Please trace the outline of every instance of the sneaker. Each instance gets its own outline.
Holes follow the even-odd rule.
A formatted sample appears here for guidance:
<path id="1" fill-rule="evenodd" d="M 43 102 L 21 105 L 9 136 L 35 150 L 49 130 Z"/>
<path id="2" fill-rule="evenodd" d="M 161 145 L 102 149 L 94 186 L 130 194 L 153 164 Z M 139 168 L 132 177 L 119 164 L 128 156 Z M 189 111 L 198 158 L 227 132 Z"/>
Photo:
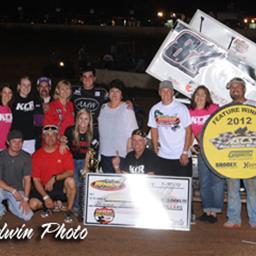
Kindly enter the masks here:
<path id="1" fill-rule="evenodd" d="M 224 226 L 226 228 L 236 229 L 241 228 L 241 224 L 237 223 L 233 223 L 228 222 L 224 223 L 223 227 Z"/>
<path id="2" fill-rule="evenodd" d="M 45 209 L 45 211 L 44 209 L 40 215 L 42 218 L 46 218 L 50 216 L 51 214 L 52 216 L 52 211 L 49 209 Z"/>
<path id="3" fill-rule="evenodd" d="M 72 211 L 69 210 L 65 212 L 64 215 L 64 222 L 67 223 L 71 223 L 73 220 L 73 215 Z"/>
<path id="4" fill-rule="evenodd" d="M 218 220 L 216 219 L 218 218 L 212 215 L 209 215 L 208 218 L 208 222 L 212 224 L 216 223 Z"/>
<path id="5" fill-rule="evenodd" d="M 204 213 L 199 217 L 196 219 L 203 222 L 208 222 L 209 220 L 208 221 L 209 217 L 206 213 Z"/>
<path id="6" fill-rule="evenodd" d="M 60 200 L 58 200 L 53 204 L 55 204 L 53 210 L 51 211 L 56 212 L 66 211 L 66 206 L 64 206 Z"/>

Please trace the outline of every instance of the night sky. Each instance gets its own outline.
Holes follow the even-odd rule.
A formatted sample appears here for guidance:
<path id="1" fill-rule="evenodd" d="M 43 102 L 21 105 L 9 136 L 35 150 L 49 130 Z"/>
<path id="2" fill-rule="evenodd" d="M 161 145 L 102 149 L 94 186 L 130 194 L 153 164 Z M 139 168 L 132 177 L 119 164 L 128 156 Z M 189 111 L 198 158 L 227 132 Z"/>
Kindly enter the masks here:
<path id="1" fill-rule="evenodd" d="M 155 13 L 159 10 L 165 10 L 189 14 L 193 14 L 198 9 L 208 12 L 213 11 L 213 12 L 230 10 L 247 12 L 248 11 L 253 10 L 252 5 L 252 1 L 246 0 L 241 1 L 237 0 L 216 0 L 212 1 L 200 0 L 151 0 L 144 0 L 140 1 L 136 0 L 122 0 L 117 1 L 111 0 L 104 1 L 94 0 L 90 1 L 86 0 L 83 1 L 79 0 L 66 1 L 54 0 L 39 0 L 35 1 L 8 1 L 5 3 L 6 7 L 1 7 L 1 13 L 15 11 L 18 6 L 22 6 L 25 12 L 47 12 L 55 10 L 56 7 L 60 7 L 63 11 L 78 14 L 88 13 L 90 9 L 94 9 L 99 12 L 105 12 L 114 15 L 120 14 L 121 15 L 128 15 L 130 10 L 134 10 L 135 14 L 140 15 L 151 15 Z"/>

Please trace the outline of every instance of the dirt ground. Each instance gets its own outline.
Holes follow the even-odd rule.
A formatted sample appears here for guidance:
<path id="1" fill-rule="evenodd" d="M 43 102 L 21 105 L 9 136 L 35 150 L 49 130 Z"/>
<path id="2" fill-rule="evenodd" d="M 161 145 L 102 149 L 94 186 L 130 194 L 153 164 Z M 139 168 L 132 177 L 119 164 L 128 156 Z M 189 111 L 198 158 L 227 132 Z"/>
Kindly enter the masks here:
<path id="1" fill-rule="evenodd" d="M 242 215 L 243 219 L 242 228 L 234 230 L 222 228 L 225 221 L 225 214 L 219 215 L 217 224 L 209 224 L 198 222 L 191 226 L 191 231 L 165 231 L 127 228 L 95 227 L 86 227 L 80 222 L 75 221 L 73 224 L 66 224 L 66 228 L 77 228 L 79 224 L 88 229 L 88 234 L 86 238 L 82 240 L 57 240 L 51 235 L 46 235 L 41 241 L 40 237 L 42 233 L 41 226 L 45 223 L 54 222 L 63 223 L 63 213 L 57 213 L 46 219 L 41 218 L 39 212 L 33 217 L 32 221 L 26 223 L 26 227 L 33 228 L 34 232 L 32 239 L 23 241 L 21 240 L 4 240 L 0 241 L 0 255 L 11 256 L 25 255 L 29 256 L 36 255 L 40 256 L 63 255 L 83 255 L 124 256 L 128 255 L 137 256 L 145 255 L 150 256 L 160 255 L 201 256 L 241 256 L 256 255 L 256 245 L 248 243 L 256 241 L 255 231 L 249 227 L 245 209 L 245 205 L 243 205 Z M 24 223 L 9 213 L 1 220 L 1 228 L 6 221 L 9 228 L 16 228 Z M 199 202 L 194 202 L 195 210 L 197 215 L 201 214 Z"/>

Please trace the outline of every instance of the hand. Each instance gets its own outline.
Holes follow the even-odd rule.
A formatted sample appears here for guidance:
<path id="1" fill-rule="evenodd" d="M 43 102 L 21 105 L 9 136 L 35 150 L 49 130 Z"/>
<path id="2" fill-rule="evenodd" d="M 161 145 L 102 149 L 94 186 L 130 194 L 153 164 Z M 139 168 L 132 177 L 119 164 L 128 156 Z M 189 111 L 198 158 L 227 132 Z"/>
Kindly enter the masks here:
<path id="1" fill-rule="evenodd" d="M 45 205 L 48 209 L 50 209 L 54 208 L 54 202 L 53 201 L 50 197 L 48 198 L 44 201 Z"/>
<path id="2" fill-rule="evenodd" d="M 65 154 L 68 149 L 69 149 L 67 145 L 66 144 L 66 143 L 61 142 L 59 148 L 60 155 L 61 153 L 62 155 Z"/>
<path id="3" fill-rule="evenodd" d="M 24 197 L 20 204 L 19 208 L 22 209 L 23 213 L 28 214 L 31 210 L 31 209 L 27 201 L 24 200 Z"/>
<path id="4" fill-rule="evenodd" d="M 128 100 L 126 102 L 128 110 L 129 109 L 133 109 L 133 105 L 132 101 Z"/>
<path id="5" fill-rule="evenodd" d="M 181 155 L 179 160 L 181 165 L 184 166 L 185 166 L 189 163 L 189 159 L 188 154 L 181 153 L 183 154 Z"/>
<path id="6" fill-rule="evenodd" d="M 120 152 L 116 151 L 116 156 L 112 158 L 112 163 L 114 167 L 117 166 L 119 167 L 120 165 L 120 158 L 119 153 Z"/>
<path id="7" fill-rule="evenodd" d="M 53 186 L 55 182 L 56 177 L 55 179 L 54 175 L 52 178 L 51 176 L 51 179 L 46 183 L 45 188 L 46 191 L 52 191 L 53 190 Z"/>
<path id="8" fill-rule="evenodd" d="M 44 113 L 46 113 L 48 111 L 50 107 L 49 108 L 49 103 L 43 103 L 43 105 L 42 105 Z"/>
<path id="9" fill-rule="evenodd" d="M 17 201 L 22 201 L 23 198 L 21 194 L 20 194 L 16 189 L 14 193 L 12 192 L 13 195 Z"/>

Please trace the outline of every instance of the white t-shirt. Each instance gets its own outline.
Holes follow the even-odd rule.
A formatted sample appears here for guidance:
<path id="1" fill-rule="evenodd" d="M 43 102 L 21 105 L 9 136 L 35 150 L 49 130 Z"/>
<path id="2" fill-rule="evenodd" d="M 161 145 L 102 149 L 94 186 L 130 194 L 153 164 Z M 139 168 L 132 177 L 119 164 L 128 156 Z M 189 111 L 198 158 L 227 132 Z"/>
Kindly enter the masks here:
<path id="1" fill-rule="evenodd" d="M 149 115 L 148 126 L 153 128 L 157 128 L 158 130 L 160 147 L 158 155 L 163 158 L 168 159 L 179 159 L 183 151 L 185 142 L 185 128 L 192 124 L 191 118 L 187 107 L 183 104 L 173 99 L 172 103 L 165 105 L 160 102 L 154 105 L 151 109 Z"/>
<path id="2" fill-rule="evenodd" d="M 136 118 L 133 110 L 127 108 L 127 104 L 123 103 L 119 107 L 115 108 L 109 108 L 108 104 L 104 104 L 101 109 L 98 120 L 99 127 L 100 149 L 100 154 L 107 156 L 115 156 L 118 149 L 120 157 L 125 157 L 127 153 L 127 144 L 128 140 L 131 136 L 132 131 L 138 128 Z"/>

